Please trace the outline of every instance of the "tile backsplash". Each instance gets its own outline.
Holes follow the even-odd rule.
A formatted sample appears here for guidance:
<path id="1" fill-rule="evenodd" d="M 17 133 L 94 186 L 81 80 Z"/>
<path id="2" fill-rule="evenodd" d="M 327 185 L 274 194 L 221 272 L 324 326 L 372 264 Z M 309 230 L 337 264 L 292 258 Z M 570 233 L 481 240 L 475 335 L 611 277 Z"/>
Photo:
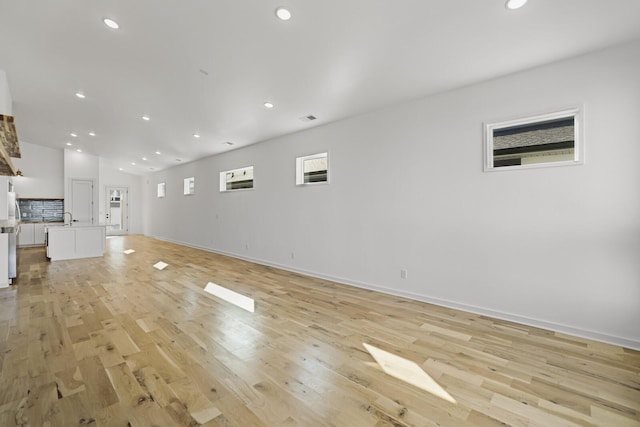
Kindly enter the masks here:
<path id="1" fill-rule="evenodd" d="M 21 218 L 22 222 L 44 222 L 63 221 L 64 203 L 64 199 L 18 199 L 18 203 L 20 210 Z"/>

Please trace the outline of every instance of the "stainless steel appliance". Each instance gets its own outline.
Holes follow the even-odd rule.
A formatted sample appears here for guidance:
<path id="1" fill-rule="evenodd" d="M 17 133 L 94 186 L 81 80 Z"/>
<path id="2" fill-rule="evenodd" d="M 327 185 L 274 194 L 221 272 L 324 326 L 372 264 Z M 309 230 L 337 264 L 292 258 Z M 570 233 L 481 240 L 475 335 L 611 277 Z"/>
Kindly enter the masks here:
<path id="1" fill-rule="evenodd" d="M 17 235 L 19 231 L 19 225 L 14 227 L 4 227 L 2 232 L 8 234 L 8 275 L 9 283 L 12 283 L 12 280 L 17 277 Z"/>
<path id="2" fill-rule="evenodd" d="M 0 270 L 2 277 L 0 277 L 0 287 L 5 287 L 12 283 L 12 279 L 16 278 L 17 274 L 17 254 L 16 250 L 17 238 L 17 234 L 19 231 L 20 217 L 19 208 L 16 202 L 16 195 L 13 189 L 13 183 L 11 177 L 2 176 L 0 179 L 0 231 L 4 236 L 0 240 L 2 244 L 0 248 Z"/>

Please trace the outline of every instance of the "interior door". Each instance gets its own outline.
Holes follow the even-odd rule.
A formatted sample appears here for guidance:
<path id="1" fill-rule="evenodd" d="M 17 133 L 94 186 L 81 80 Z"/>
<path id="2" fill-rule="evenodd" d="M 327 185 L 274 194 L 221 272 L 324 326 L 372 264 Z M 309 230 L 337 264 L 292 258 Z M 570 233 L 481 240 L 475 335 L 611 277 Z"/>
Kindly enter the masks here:
<path id="1" fill-rule="evenodd" d="M 125 187 L 106 187 L 105 216 L 106 229 L 107 235 L 122 235 L 128 233 L 128 189 Z"/>
<path id="2" fill-rule="evenodd" d="M 72 179 L 72 188 L 71 207 L 70 211 L 72 215 L 74 224 L 93 224 L 94 220 L 93 215 L 93 180 L 86 180 Z"/>

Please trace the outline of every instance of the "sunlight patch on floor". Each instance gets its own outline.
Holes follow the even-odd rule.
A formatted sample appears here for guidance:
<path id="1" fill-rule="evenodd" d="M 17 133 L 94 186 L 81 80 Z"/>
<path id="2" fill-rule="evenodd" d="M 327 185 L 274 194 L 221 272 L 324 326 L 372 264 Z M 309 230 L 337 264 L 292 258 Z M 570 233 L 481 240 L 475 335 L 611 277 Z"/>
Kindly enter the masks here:
<path id="1" fill-rule="evenodd" d="M 168 264 L 161 261 L 160 261 L 155 264 L 152 266 L 159 270 L 162 270 L 168 266 Z"/>
<path id="2" fill-rule="evenodd" d="M 255 304 L 253 299 L 235 292 L 231 290 L 218 285 L 211 282 L 209 282 L 204 289 L 207 292 L 217 297 L 235 305 L 243 309 L 253 313 L 255 308 Z"/>
<path id="3" fill-rule="evenodd" d="M 364 348 L 368 351 L 385 373 L 407 383 L 415 386 L 449 402 L 453 403 L 457 403 L 453 397 L 434 380 L 416 363 L 378 348 L 369 344 L 363 343 Z"/>

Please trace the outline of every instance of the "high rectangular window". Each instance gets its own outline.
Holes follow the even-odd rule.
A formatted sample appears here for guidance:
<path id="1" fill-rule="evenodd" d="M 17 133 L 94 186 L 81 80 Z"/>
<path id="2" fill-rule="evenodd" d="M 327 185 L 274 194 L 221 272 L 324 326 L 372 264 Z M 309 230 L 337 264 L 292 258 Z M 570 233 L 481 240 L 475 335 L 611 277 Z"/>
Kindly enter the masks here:
<path id="1" fill-rule="evenodd" d="M 252 189 L 254 186 L 254 166 L 248 166 L 242 168 L 220 172 L 220 192 L 248 189 Z"/>
<path id="2" fill-rule="evenodd" d="M 581 127 L 581 117 L 579 108 L 485 125 L 485 171 L 580 164 L 583 162 L 582 136 L 580 131 Z"/>
<path id="3" fill-rule="evenodd" d="M 319 183 L 328 183 L 328 152 L 311 155 L 297 158 L 296 161 L 296 185 L 301 185 Z"/>
<path id="4" fill-rule="evenodd" d="M 191 195 L 195 193 L 195 177 L 184 178 L 183 189 L 183 194 L 186 195 Z"/>
<path id="5" fill-rule="evenodd" d="M 166 183 L 164 182 L 157 184 L 157 197 L 160 198 L 164 198 L 166 195 Z"/>

